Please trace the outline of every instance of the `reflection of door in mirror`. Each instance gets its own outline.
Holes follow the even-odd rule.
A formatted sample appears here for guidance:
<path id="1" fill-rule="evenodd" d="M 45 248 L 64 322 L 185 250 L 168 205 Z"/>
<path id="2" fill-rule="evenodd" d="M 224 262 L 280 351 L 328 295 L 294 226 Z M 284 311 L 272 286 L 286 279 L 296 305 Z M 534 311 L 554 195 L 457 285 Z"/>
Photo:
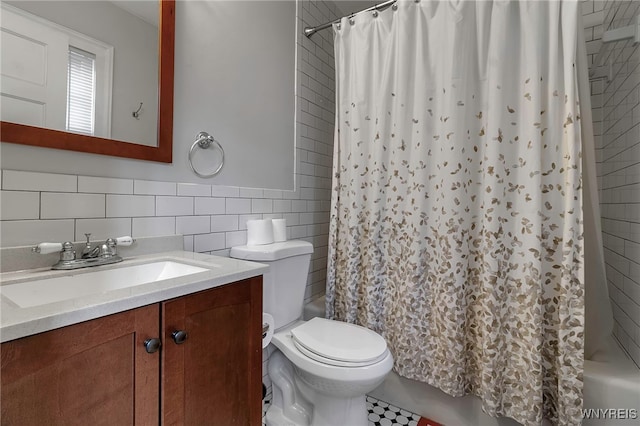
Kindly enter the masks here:
<path id="1" fill-rule="evenodd" d="M 2 70 L 1 74 L 2 98 L 1 120 L 17 123 L 155 146 L 157 142 L 158 74 L 157 22 L 158 18 L 157 4 L 153 2 L 135 2 L 153 6 L 147 19 L 143 13 L 132 14 L 120 6 L 133 2 L 19 1 L 2 3 Z M 132 115 L 143 103 L 137 116 Z"/>

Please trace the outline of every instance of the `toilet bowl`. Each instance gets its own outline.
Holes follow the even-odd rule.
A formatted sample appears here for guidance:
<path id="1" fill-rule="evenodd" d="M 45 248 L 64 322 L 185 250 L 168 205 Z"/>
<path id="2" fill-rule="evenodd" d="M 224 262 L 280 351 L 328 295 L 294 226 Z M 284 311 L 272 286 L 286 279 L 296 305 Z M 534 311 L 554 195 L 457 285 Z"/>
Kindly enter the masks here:
<path id="1" fill-rule="evenodd" d="M 302 425 L 321 426 L 344 425 L 368 425 L 365 394 L 380 385 L 393 366 L 393 358 L 382 337 L 363 327 L 336 321 L 314 318 L 307 322 L 297 322 L 291 327 L 275 333 L 272 342 L 277 349 L 269 359 L 268 372 L 274 387 L 272 404 L 266 415 L 267 425 Z M 350 336 L 351 340 L 345 347 L 343 339 Z M 359 349 L 358 342 L 363 342 Z"/>
<path id="2" fill-rule="evenodd" d="M 271 268 L 263 277 L 263 310 L 273 316 L 276 329 L 269 347 L 268 373 L 272 383 L 273 400 L 265 416 L 267 426 L 334 426 L 339 425 L 368 426 L 365 394 L 381 384 L 393 365 L 393 358 L 383 337 L 371 330 L 357 325 L 320 318 L 301 321 L 304 293 L 313 246 L 306 241 L 286 241 L 266 245 L 235 247 L 231 249 L 230 257 L 267 263 Z"/>

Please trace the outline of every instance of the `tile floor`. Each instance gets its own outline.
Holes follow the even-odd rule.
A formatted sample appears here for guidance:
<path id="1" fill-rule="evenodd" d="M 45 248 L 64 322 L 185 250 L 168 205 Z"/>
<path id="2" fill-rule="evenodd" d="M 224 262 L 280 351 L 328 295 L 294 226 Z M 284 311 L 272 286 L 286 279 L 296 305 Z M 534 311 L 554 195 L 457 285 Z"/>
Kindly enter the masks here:
<path id="1" fill-rule="evenodd" d="M 442 425 L 424 418 L 416 414 L 369 396 L 367 396 L 368 426 L 442 426 Z M 265 424 L 264 415 L 271 402 L 271 391 L 265 397 L 263 404 L 263 425 Z"/>
<path id="2" fill-rule="evenodd" d="M 370 396 L 367 396 L 367 405 L 369 426 L 394 426 L 398 425 L 407 426 L 418 426 L 421 417 L 418 415 L 385 402 L 376 399 Z"/>

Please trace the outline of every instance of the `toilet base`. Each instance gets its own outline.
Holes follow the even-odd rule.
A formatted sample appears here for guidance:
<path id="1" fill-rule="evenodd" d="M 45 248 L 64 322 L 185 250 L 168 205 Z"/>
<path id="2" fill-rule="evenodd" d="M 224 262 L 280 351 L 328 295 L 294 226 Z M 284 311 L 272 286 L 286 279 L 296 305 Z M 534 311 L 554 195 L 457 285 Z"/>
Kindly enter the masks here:
<path id="1" fill-rule="evenodd" d="M 303 381 L 294 370 L 294 365 L 277 349 L 271 356 L 269 360 L 268 372 L 272 382 L 273 392 L 273 399 L 265 417 L 267 426 L 334 426 L 338 425 L 361 426 L 368 426 L 368 420 L 365 395 L 360 395 L 352 397 L 335 397 L 316 391 Z"/>

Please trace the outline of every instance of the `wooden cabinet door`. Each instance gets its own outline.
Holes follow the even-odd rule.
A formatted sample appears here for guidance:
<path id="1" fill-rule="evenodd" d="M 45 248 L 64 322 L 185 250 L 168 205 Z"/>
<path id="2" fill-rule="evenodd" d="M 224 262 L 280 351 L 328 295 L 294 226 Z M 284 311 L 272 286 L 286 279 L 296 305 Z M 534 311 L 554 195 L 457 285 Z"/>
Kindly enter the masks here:
<path id="1" fill-rule="evenodd" d="M 160 352 L 148 354 L 143 345 L 146 339 L 159 337 L 159 305 L 155 304 L 4 343 L 1 347 L 0 398 L 2 425 L 143 425 L 158 424 L 159 376 L 159 364 Z"/>
<path id="2" fill-rule="evenodd" d="M 162 316 L 163 342 L 161 416 L 164 425 L 180 424 L 198 426 L 205 425 L 261 425 L 261 360 L 262 277 L 260 276 L 175 299 L 162 303 Z M 172 332 L 181 330 L 186 332 L 188 337 L 183 343 L 177 344 L 173 341 Z"/>

